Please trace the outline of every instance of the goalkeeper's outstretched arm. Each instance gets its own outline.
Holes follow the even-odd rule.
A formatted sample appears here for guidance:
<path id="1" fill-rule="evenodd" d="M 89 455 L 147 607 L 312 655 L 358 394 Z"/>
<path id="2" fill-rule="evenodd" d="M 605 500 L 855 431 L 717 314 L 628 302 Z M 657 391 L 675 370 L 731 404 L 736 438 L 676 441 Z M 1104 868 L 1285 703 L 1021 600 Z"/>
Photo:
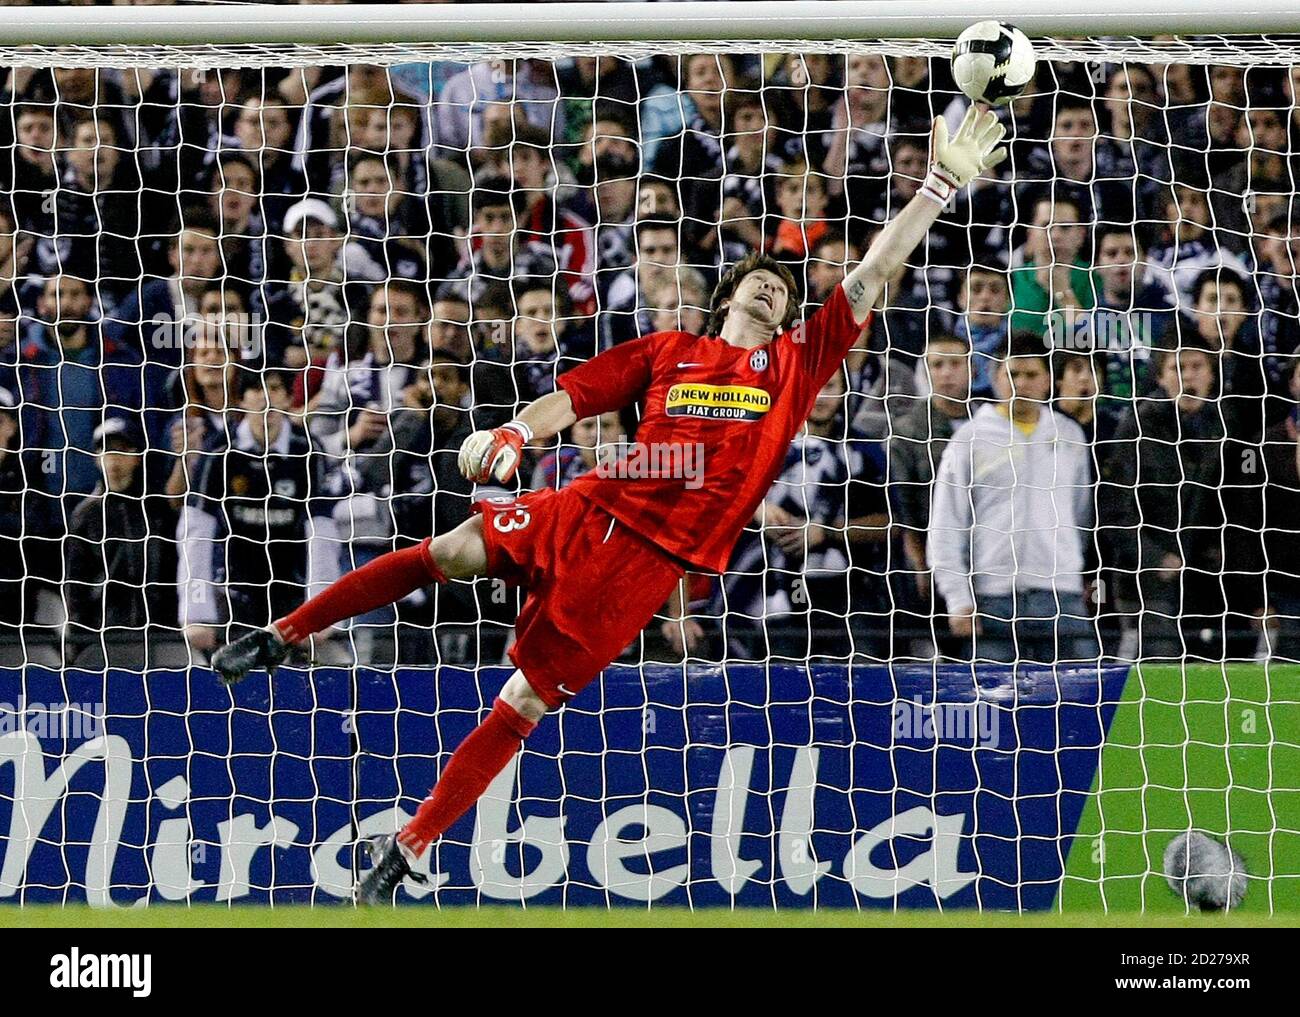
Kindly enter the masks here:
<path id="1" fill-rule="evenodd" d="M 931 136 L 931 164 L 923 187 L 901 212 L 882 229 L 860 264 L 847 274 L 842 284 L 857 321 L 864 321 L 877 302 L 886 282 L 924 238 L 953 193 L 983 172 L 995 166 L 1005 158 L 1007 149 L 998 147 L 1005 134 L 1005 129 L 990 109 L 982 113 L 972 104 L 955 134 L 949 137 L 945 121 L 940 117 L 933 121 Z"/>

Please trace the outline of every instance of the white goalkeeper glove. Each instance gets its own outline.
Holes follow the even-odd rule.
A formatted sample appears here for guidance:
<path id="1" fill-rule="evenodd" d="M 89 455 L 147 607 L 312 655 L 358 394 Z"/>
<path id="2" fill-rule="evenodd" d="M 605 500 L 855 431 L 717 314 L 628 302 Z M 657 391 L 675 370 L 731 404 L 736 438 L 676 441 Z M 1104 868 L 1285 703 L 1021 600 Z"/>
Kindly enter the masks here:
<path id="1" fill-rule="evenodd" d="M 507 483 L 514 475 L 522 459 L 522 448 L 525 443 L 532 440 L 533 434 L 528 425 L 516 420 L 493 429 L 476 431 L 463 441 L 458 458 L 458 464 L 461 474 L 474 483 L 486 483 L 493 475 L 500 483 Z"/>
<path id="2" fill-rule="evenodd" d="M 931 135 L 931 166 L 920 192 L 941 205 L 945 205 L 955 190 L 965 186 L 981 173 L 999 164 L 1006 157 L 1007 149 L 997 147 L 1005 136 L 1006 130 L 991 109 L 981 113 L 973 103 L 968 109 L 957 131 L 949 138 L 947 124 L 941 116 L 934 119 Z"/>

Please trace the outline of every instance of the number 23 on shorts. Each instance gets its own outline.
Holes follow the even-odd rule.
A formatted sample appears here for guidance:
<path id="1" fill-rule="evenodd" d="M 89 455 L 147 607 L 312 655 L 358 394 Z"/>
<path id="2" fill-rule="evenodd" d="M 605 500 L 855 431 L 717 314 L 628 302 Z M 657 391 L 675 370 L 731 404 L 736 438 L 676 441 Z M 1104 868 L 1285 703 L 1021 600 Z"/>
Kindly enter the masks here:
<path id="1" fill-rule="evenodd" d="M 513 510 L 508 511 L 504 509 L 494 513 L 492 517 L 493 525 L 498 531 L 506 533 L 525 528 L 529 525 L 531 518 L 529 511 L 524 507 L 515 503 L 515 499 L 507 497 L 495 497 L 488 500 L 496 504 L 507 505 L 514 504 Z"/>

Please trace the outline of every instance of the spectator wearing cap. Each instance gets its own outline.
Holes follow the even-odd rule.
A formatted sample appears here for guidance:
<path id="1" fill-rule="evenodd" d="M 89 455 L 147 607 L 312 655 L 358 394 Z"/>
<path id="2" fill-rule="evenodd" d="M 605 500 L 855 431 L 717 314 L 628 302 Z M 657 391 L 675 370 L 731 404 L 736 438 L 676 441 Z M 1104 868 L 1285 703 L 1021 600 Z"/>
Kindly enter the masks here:
<path id="1" fill-rule="evenodd" d="M 73 510 L 64 547 L 65 565 L 64 595 L 70 638 L 83 639 L 114 630 L 140 630 L 171 612 L 157 604 L 157 594 L 163 583 L 161 538 L 148 522 L 143 495 L 143 446 L 138 428 L 124 417 L 112 417 L 95 430 L 94 443 L 101 479 L 94 492 Z"/>
<path id="2" fill-rule="evenodd" d="M 317 198 L 307 198 L 290 207 L 285 215 L 283 249 L 292 267 L 287 284 L 276 288 L 267 302 L 266 363 L 298 370 L 314 362 L 322 362 L 343 346 L 348 323 L 365 303 L 366 287 L 348 274 L 346 240 L 338 215 L 329 203 Z"/>

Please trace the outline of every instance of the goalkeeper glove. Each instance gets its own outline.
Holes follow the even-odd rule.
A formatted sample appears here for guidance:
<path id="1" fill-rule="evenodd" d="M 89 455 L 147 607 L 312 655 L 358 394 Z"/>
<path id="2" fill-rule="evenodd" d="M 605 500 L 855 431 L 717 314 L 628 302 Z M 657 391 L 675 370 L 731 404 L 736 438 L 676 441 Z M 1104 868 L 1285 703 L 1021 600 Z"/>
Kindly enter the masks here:
<path id="1" fill-rule="evenodd" d="M 528 425 L 516 420 L 493 429 L 476 431 L 463 441 L 458 458 L 459 471 L 468 479 L 476 483 L 486 483 L 493 475 L 500 483 L 506 483 L 513 477 L 522 459 L 522 446 L 534 436 Z"/>
<path id="2" fill-rule="evenodd" d="M 968 109 L 956 133 L 949 137 L 947 125 L 942 117 L 936 117 L 932 125 L 931 142 L 931 167 L 920 192 L 941 205 L 945 205 L 954 191 L 969 184 L 976 176 L 1000 163 L 1007 155 L 1006 149 L 997 147 L 1005 136 L 1006 130 L 991 109 L 980 114 L 973 103 Z"/>

